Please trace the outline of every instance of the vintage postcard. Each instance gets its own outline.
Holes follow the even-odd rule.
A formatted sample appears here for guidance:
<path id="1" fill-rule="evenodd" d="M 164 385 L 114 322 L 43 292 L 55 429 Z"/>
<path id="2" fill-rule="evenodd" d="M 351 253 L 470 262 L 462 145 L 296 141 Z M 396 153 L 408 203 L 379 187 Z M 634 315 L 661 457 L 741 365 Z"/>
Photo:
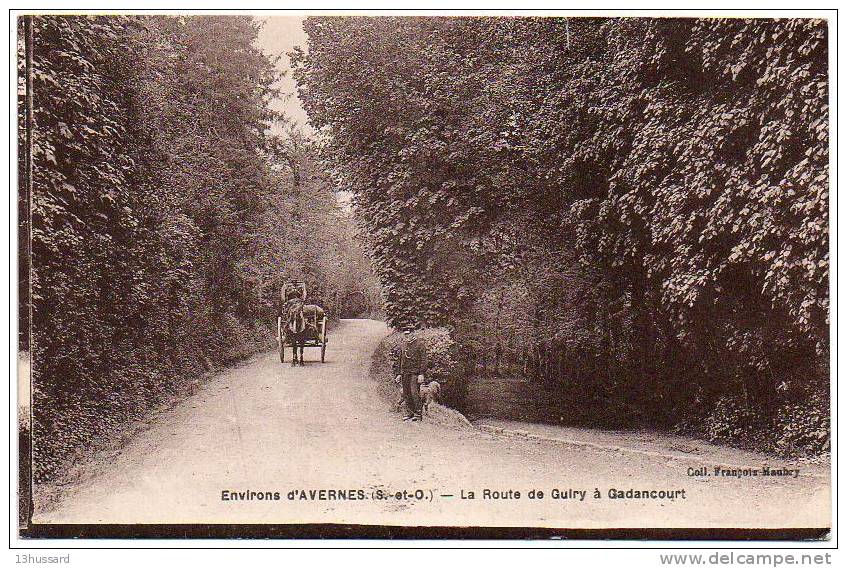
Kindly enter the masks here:
<path id="1" fill-rule="evenodd" d="M 17 69 L 18 316 L 19 530 L 20 538 L 587 538 L 827 540 L 833 525 L 831 461 L 830 221 L 833 14 L 446 13 L 65 13 L 12 13 Z"/>

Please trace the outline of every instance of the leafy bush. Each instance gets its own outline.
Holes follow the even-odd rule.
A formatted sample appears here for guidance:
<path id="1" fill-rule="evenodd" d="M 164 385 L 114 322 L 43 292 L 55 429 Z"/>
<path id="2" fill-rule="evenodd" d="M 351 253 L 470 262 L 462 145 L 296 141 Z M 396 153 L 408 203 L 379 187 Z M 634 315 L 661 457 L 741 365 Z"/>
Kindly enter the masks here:
<path id="1" fill-rule="evenodd" d="M 269 349 L 275 345 L 275 341 L 268 327 L 256 322 L 244 322 L 240 321 L 232 315 L 229 314 L 223 318 L 220 331 L 221 337 L 226 338 L 225 344 L 220 345 L 220 351 L 223 362 L 230 362 L 240 360 L 262 349 Z"/>
<path id="2" fill-rule="evenodd" d="M 749 408 L 741 397 L 724 396 L 719 400 L 712 411 L 705 418 L 703 428 L 703 435 L 710 441 L 756 447 L 760 441 L 759 434 L 762 430 L 763 422 L 769 422 L 764 415 Z"/>
<path id="3" fill-rule="evenodd" d="M 819 456 L 830 452 L 830 414 L 827 393 L 822 390 L 798 397 L 798 401 L 782 403 L 769 412 L 759 407 L 751 407 L 743 396 L 722 396 L 711 410 L 704 413 L 696 412 L 677 424 L 677 431 L 701 437 L 711 442 L 726 444 L 744 448 L 762 451 L 789 458 Z"/>
<path id="4" fill-rule="evenodd" d="M 819 392 L 812 395 L 807 399 L 800 402 L 787 405 L 780 410 L 775 424 L 777 429 L 776 449 L 780 454 L 789 456 L 802 455 L 820 455 L 830 451 L 830 413 L 828 393 Z"/>

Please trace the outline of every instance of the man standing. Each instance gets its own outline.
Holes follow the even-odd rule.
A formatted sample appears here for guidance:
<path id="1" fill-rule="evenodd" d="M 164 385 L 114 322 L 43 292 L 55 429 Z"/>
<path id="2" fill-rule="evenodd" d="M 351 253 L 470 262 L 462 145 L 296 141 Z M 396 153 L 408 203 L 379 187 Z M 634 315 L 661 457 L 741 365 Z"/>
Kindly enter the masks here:
<path id="1" fill-rule="evenodd" d="M 406 327 L 403 332 L 403 341 L 399 355 L 395 360 L 394 365 L 395 380 L 400 380 L 403 391 L 403 396 L 407 410 L 407 414 L 404 420 L 421 421 L 422 403 L 420 392 L 420 385 L 424 379 L 428 363 L 426 347 L 420 338 L 411 336 L 411 328 Z"/>

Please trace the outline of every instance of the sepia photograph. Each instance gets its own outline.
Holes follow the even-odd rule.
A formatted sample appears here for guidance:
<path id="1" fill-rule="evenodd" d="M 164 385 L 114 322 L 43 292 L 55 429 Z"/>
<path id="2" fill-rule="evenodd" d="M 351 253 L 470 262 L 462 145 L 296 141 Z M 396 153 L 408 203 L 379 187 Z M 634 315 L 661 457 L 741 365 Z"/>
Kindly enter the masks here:
<path id="1" fill-rule="evenodd" d="M 56 539 L 280 539 L 459 540 L 575 539 L 831 541 L 833 524 L 830 240 L 835 24 L 835 13 L 618 13 L 198 12 L 173 10 L 156 13 L 11 13 L 11 104 L 17 199 L 17 485 L 11 487 L 21 541 Z"/>

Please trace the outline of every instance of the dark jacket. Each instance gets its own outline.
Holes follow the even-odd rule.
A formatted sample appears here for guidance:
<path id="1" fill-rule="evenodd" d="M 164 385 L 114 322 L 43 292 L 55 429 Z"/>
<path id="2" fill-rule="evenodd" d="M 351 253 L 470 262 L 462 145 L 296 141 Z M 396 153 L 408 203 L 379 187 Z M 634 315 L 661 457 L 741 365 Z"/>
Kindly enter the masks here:
<path id="1" fill-rule="evenodd" d="M 401 345 L 395 358 L 393 367 L 395 375 L 401 374 L 406 375 L 413 374 L 415 375 L 427 373 L 428 361 L 427 350 L 422 340 L 413 337 L 410 341 Z"/>

